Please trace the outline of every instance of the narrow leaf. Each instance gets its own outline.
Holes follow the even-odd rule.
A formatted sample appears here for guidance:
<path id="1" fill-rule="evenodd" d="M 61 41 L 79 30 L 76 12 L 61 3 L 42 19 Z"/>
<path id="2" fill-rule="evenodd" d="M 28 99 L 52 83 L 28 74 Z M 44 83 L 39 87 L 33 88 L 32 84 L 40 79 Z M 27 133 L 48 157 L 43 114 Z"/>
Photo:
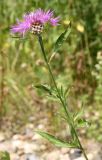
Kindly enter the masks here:
<path id="1" fill-rule="evenodd" d="M 60 91 L 62 98 L 64 95 L 64 90 L 62 84 L 61 86 Z"/>
<path id="2" fill-rule="evenodd" d="M 12 38 L 22 39 L 21 38 L 23 37 L 17 36 L 12 36 Z"/>
<path id="3" fill-rule="evenodd" d="M 39 131 L 36 132 L 43 137 L 48 140 L 53 144 L 58 147 L 63 147 L 72 148 L 76 148 L 76 145 L 75 144 L 70 142 L 68 143 L 61 140 L 52 135 L 49 134 L 45 132 Z"/>
<path id="4" fill-rule="evenodd" d="M 40 89 L 50 94 L 51 96 L 52 92 L 51 89 L 47 86 L 45 85 L 36 85 L 35 87 Z"/>
<path id="5" fill-rule="evenodd" d="M 82 106 L 80 110 L 79 109 L 78 113 L 76 113 L 74 117 L 74 121 L 76 121 L 82 117 L 84 113 L 84 107 Z M 82 105 L 83 105 L 83 104 L 82 103 Z"/>
<path id="6" fill-rule="evenodd" d="M 71 88 L 69 88 L 69 86 L 65 89 L 64 96 L 65 97 L 67 97 L 71 90 Z"/>
<path id="7" fill-rule="evenodd" d="M 72 127 L 71 127 L 70 131 L 71 133 L 72 138 L 75 142 L 76 138 L 75 133 Z"/>
<path id="8" fill-rule="evenodd" d="M 71 23 L 70 23 L 65 31 L 62 33 L 61 34 L 56 41 L 54 45 L 53 49 L 52 53 L 53 52 L 48 61 L 50 63 L 58 50 L 59 50 L 64 41 L 67 39 L 71 31 Z"/>
<path id="9" fill-rule="evenodd" d="M 58 51 L 63 42 L 66 40 L 69 35 L 71 31 L 71 27 L 68 25 L 67 29 L 59 36 L 55 43 L 54 48 L 54 52 Z"/>

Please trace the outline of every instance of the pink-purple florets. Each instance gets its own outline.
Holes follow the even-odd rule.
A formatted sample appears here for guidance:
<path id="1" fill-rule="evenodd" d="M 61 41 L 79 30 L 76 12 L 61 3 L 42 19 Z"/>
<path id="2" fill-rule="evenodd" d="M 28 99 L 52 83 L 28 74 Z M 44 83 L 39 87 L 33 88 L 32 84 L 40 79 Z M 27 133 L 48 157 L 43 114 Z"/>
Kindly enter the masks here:
<path id="1" fill-rule="evenodd" d="M 42 32 L 44 24 L 48 22 L 50 22 L 51 25 L 54 26 L 58 25 L 59 19 L 59 17 L 54 18 L 53 13 L 53 12 L 49 10 L 47 11 L 46 12 L 41 9 L 39 9 L 34 12 L 32 12 L 23 16 L 23 21 L 21 22 L 19 22 L 15 25 L 11 27 L 11 32 L 14 33 L 19 33 L 24 35 L 27 31 L 31 30 L 34 33 L 40 34 Z"/>

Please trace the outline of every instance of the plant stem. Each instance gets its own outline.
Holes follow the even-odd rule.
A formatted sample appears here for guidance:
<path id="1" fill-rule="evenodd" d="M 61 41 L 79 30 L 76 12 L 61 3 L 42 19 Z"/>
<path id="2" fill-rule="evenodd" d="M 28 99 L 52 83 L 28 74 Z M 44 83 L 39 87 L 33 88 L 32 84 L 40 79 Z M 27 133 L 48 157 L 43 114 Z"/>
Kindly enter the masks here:
<path id="1" fill-rule="evenodd" d="M 0 119 L 2 117 L 3 113 L 4 99 L 4 58 L 3 60 L 4 56 L 3 58 L 3 52 L 1 52 L 1 59 L 2 57 L 1 62 L 1 66 L 2 64 L 1 69 L 1 73 L 0 86 L 1 89 L 0 94 L 0 100 L 1 98 L 0 103 Z"/>
<path id="2" fill-rule="evenodd" d="M 82 146 L 78 136 L 76 130 L 74 126 L 73 119 L 70 115 L 69 110 L 68 112 L 67 106 L 60 94 L 60 93 L 55 80 L 50 66 L 48 62 L 46 54 L 44 48 L 42 37 L 39 33 L 38 36 L 37 34 L 39 42 L 41 49 L 42 53 L 47 67 L 51 77 L 54 85 L 58 94 L 58 96 L 64 109 L 67 119 L 67 123 L 70 125 L 73 130 L 74 134 L 76 138 L 80 148 L 83 153 L 84 156 L 86 160 L 88 160 L 87 156 Z"/>

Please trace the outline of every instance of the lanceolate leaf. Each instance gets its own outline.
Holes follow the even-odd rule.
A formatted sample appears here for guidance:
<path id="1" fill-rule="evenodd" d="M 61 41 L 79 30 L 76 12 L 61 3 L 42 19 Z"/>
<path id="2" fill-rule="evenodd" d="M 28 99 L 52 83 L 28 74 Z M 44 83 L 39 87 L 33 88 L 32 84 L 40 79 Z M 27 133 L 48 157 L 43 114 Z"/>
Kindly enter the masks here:
<path id="1" fill-rule="evenodd" d="M 36 85 L 35 87 L 40 89 L 44 91 L 49 93 L 51 95 L 52 94 L 51 90 L 48 86 L 44 85 Z"/>
<path id="2" fill-rule="evenodd" d="M 54 48 L 54 52 L 58 51 L 63 42 L 66 40 L 69 35 L 71 31 L 71 27 L 69 25 L 66 30 L 59 36 L 55 43 Z"/>
<path id="3" fill-rule="evenodd" d="M 36 132 L 43 137 L 48 140 L 56 146 L 59 147 L 73 148 L 74 148 L 78 147 L 73 143 L 69 142 L 69 143 L 63 141 L 57 138 L 56 137 L 45 132 L 39 131 Z"/>
<path id="4" fill-rule="evenodd" d="M 84 113 L 84 107 L 82 106 L 80 110 L 76 113 L 74 117 L 74 121 L 76 121 L 82 117 Z M 83 105 L 83 104 L 82 103 L 82 105 Z"/>
<path id="5" fill-rule="evenodd" d="M 74 116 L 74 121 L 76 121 L 82 117 L 84 113 L 84 108 L 80 108 L 82 109 Z"/>
<path id="6" fill-rule="evenodd" d="M 75 133 L 72 127 L 70 129 L 72 138 L 75 142 L 76 140 L 76 138 Z"/>

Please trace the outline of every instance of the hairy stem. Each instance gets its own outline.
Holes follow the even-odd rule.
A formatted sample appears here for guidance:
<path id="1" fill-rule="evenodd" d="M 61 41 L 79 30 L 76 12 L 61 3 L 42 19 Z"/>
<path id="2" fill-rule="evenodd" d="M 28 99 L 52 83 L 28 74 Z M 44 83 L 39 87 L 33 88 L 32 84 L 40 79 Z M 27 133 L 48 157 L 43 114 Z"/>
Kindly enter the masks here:
<path id="1" fill-rule="evenodd" d="M 48 62 L 46 54 L 44 48 L 43 41 L 41 35 L 38 34 L 38 36 L 37 34 L 39 42 L 41 49 L 42 53 L 47 67 L 51 77 L 54 85 L 59 97 L 61 103 L 64 109 L 64 111 L 66 115 L 67 119 L 67 123 L 69 124 L 73 131 L 79 145 L 80 150 L 81 149 L 86 160 L 88 160 L 87 156 L 83 148 L 79 139 L 78 135 L 74 126 L 73 119 L 70 115 L 69 111 L 68 111 L 66 103 L 61 96 L 58 88 L 54 77 L 50 66 Z"/>

